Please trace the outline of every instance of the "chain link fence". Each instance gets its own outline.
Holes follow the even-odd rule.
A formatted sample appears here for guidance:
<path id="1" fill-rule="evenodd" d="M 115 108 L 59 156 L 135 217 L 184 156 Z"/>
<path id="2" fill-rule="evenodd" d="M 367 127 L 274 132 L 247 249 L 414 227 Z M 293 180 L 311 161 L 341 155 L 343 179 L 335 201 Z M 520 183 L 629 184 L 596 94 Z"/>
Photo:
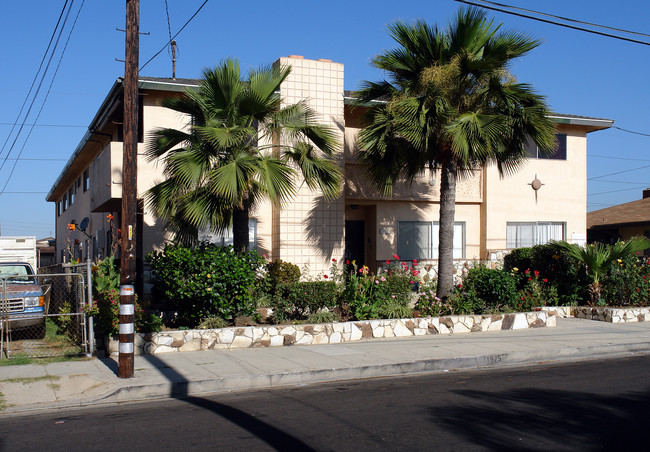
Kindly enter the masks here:
<path id="1" fill-rule="evenodd" d="M 87 334 L 87 320 L 84 310 L 88 300 L 89 264 L 74 265 L 60 264 L 55 266 L 40 268 L 37 275 L 17 275 L 1 278 L 2 292 L 0 299 L 0 358 L 67 356 L 88 353 L 90 349 Z"/>

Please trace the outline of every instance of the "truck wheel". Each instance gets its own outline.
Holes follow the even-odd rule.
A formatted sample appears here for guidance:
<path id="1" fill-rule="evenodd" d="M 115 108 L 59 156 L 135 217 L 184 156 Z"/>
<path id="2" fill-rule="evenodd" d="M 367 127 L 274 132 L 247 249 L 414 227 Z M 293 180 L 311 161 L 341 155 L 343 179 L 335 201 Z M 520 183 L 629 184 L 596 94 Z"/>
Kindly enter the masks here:
<path id="1" fill-rule="evenodd" d="M 35 333 L 35 338 L 38 339 L 44 339 L 46 334 L 46 323 L 44 318 L 43 322 L 36 326 Z"/>

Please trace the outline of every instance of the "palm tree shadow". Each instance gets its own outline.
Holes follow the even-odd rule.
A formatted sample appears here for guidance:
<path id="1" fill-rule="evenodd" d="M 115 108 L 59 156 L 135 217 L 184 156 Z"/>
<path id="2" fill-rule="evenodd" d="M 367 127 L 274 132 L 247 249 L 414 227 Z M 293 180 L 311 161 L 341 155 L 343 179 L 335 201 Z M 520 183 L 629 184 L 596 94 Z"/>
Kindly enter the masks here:
<path id="1" fill-rule="evenodd" d="M 312 203 L 312 206 L 303 222 L 303 225 L 309 244 L 317 249 L 319 255 L 328 261 L 333 257 L 335 249 L 340 248 L 344 238 L 343 212 L 340 200 L 328 201 L 322 196 L 317 196 Z M 336 223 L 340 221 L 340 227 L 336 227 Z"/>
<path id="2" fill-rule="evenodd" d="M 316 450 L 290 434 L 243 411 L 231 406 L 208 399 L 189 395 L 188 387 L 190 382 L 172 367 L 152 354 L 147 354 L 140 357 L 152 363 L 172 385 L 170 397 L 181 400 L 211 412 L 230 422 L 254 435 L 274 449 L 281 450 L 299 450 L 309 451 Z"/>
<path id="3" fill-rule="evenodd" d="M 524 388 L 514 391 L 491 392 L 468 390 L 453 391 L 471 400 L 467 404 L 438 407 L 431 410 L 429 415 L 436 424 L 442 423 L 447 429 L 473 443 L 492 450 L 623 450 L 633 450 L 647 447 L 647 414 L 650 401 L 650 390 L 613 396 L 576 391 L 548 390 L 533 388 Z"/>

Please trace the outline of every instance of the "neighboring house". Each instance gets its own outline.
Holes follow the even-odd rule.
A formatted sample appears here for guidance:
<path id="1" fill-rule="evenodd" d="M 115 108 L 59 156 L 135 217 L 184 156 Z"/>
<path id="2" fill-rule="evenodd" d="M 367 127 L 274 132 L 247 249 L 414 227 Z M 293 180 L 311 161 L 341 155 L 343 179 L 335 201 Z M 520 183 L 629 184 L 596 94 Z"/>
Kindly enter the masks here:
<path id="1" fill-rule="evenodd" d="M 56 264 L 55 246 L 56 240 L 54 237 L 46 237 L 48 238 L 41 239 L 36 242 L 38 262 L 38 267 L 44 267 Z"/>
<path id="2" fill-rule="evenodd" d="M 356 134 L 361 126 L 362 107 L 353 107 L 351 93 L 343 90 L 343 65 L 326 60 L 308 60 L 298 56 L 279 58 L 276 64 L 292 66 L 292 72 L 280 89 L 284 102 L 291 103 L 306 99 L 321 116 L 321 121 L 337 130 L 341 151 L 339 161 L 345 172 L 345 183 L 341 198 L 327 203 L 321 195 L 303 185 L 294 200 L 280 210 L 265 202 L 253 213 L 250 225 L 252 245 L 271 259 L 282 259 L 310 269 L 313 275 L 327 273 L 332 259 L 350 259 L 373 269 L 397 253 L 402 259 L 436 260 L 437 256 L 440 173 L 424 173 L 410 186 L 398 185 L 389 200 L 370 189 L 354 156 Z M 457 189 L 455 245 L 455 258 L 462 260 L 496 259 L 504 250 L 559 239 L 584 244 L 586 237 L 586 177 L 587 133 L 612 127 L 613 120 L 554 114 L 558 135 L 559 148 L 550 159 L 539 154 L 534 146 L 529 148 L 530 161 L 517 173 L 501 179 L 495 167 L 478 169 L 460 180 Z M 87 132 L 45 199 L 56 204 L 56 244 L 58 261 L 74 258 L 101 258 L 108 254 L 115 244 L 121 206 L 122 132 L 122 80 L 118 78 L 92 121 Z M 138 197 L 162 177 L 162 164 L 147 161 L 142 154 L 150 131 L 162 127 L 181 128 L 189 119 L 158 105 L 160 100 L 197 85 L 195 80 L 140 77 Z M 142 203 L 138 209 L 137 238 L 137 265 L 142 271 L 142 257 L 148 252 L 161 246 L 167 237 L 160 223 Z M 210 237 L 221 243 L 228 243 L 228 238 Z M 73 232 L 66 226 L 72 223 L 78 225 Z"/>
<path id="3" fill-rule="evenodd" d="M 589 242 L 615 243 L 618 239 L 626 240 L 634 236 L 644 236 L 650 238 L 650 187 L 643 190 L 642 199 L 617 205 L 611 207 L 593 211 L 587 213 L 587 233 Z M 650 250 L 646 250 L 646 254 L 650 253 Z"/>

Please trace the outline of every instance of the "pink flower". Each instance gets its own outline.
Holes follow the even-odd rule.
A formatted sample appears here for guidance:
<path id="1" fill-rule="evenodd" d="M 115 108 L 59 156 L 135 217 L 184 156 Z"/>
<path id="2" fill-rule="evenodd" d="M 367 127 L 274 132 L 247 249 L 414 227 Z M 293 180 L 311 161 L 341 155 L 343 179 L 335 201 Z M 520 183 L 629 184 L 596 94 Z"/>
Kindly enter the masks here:
<path id="1" fill-rule="evenodd" d="M 398 255 L 394 254 L 393 257 L 395 259 L 399 260 L 400 259 Z"/>
<path id="2" fill-rule="evenodd" d="M 417 270 L 415 270 L 412 272 L 413 276 L 418 276 L 420 272 Z"/>
<path id="3" fill-rule="evenodd" d="M 375 282 L 374 280 L 375 284 L 379 284 L 379 280 L 375 280 Z"/>
<path id="4" fill-rule="evenodd" d="M 415 282 L 411 280 L 411 281 L 408 282 L 411 284 L 415 284 Z"/>
<path id="5" fill-rule="evenodd" d="M 413 261 L 413 265 L 417 265 L 417 261 L 418 263 L 417 259 L 414 259 Z"/>
<path id="6" fill-rule="evenodd" d="M 385 277 L 383 276 L 382 275 L 381 280 L 382 282 L 386 281 Z"/>

